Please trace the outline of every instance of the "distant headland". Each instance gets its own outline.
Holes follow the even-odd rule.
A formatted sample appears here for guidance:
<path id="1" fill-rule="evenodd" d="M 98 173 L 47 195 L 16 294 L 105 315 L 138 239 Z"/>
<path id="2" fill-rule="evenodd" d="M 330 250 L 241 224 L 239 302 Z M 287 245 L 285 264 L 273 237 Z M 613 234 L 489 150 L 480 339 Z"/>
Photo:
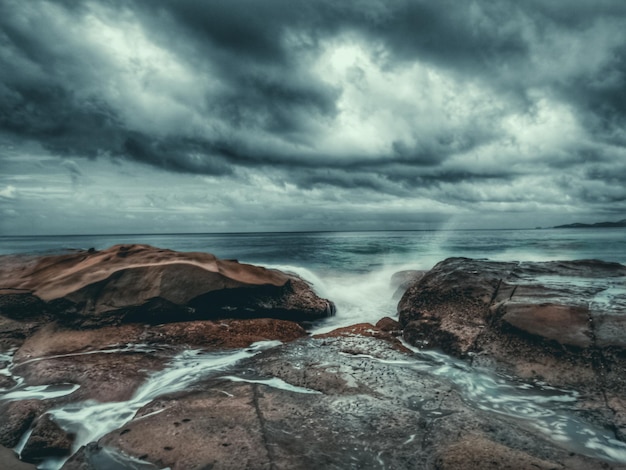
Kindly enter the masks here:
<path id="1" fill-rule="evenodd" d="M 626 227 L 626 219 L 622 219 L 624 220 L 613 222 L 601 222 L 592 224 L 578 223 L 569 224 L 556 226 L 552 228 L 607 228 Z"/>

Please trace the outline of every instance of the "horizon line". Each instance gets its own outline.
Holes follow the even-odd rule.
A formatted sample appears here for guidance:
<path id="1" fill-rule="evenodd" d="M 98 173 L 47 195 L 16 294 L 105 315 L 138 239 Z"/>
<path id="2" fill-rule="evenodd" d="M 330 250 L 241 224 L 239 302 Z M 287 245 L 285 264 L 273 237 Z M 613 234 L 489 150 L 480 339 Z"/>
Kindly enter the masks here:
<path id="1" fill-rule="evenodd" d="M 263 231 L 199 232 L 159 232 L 97 233 L 87 233 L 83 234 L 79 233 L 51 234 L 26 234 L 0 235 L 0 238 L 19 237 L 79 237 L 102 236 L 137 236 L 192 235 L 241 235 L 264 234 L 285 234 L 328 233 L 368 233 L 391 232 L 443 232 L 466 231 L 497 231 L 536 230 L 553 229 L 557 227 L 519 227 L 517 228 L 465 228 L 443 229 L 380 229 L 358 230 L 305 230 L 283 231 Z"/>

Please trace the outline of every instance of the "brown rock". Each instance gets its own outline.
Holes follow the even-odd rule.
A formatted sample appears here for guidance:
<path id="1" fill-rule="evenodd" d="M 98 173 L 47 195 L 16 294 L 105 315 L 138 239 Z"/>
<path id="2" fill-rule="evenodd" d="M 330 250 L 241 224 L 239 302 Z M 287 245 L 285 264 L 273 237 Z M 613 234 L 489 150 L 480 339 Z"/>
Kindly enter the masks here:
<path id="1" fill-rule="evenodd" d="M 489 322 L 491 316 L 488 308 L 501 283 L 502 277 L 514 267 L 516 263 L 488 263 L 462 258 L 452 258 L 438 264 L 420 280 L 408 289 L 398 304 L 399 320 L 403 327 L 405 337 L 409 342 L 441 347 L 446 351 L 462 357 L 472 350 L 478 337 Z"/>
<path id="2" fill-rule="evenodd" d="M 442 450 L 436 462 L 436 468 L 443 470 L 491 469 L 496 470 L 555 470 L 565 468 L 560 464 L 539 459 L 519 450 L 515 450 L 487 439 L 481 436 L 468 436 Z"/>
<path id="3" fill-rule="evenodd" d="M 370 337 L 380 339 L 388 342 L 396 349 L 403 351 L 407 351 L 396 336 L 391 333 L 369 323 L 359 323 L 361 324 L 350 325 L 350 326 L 338 328 L 329 332 L 313 336 L 316 338 L 327 338 L 350 337 Z M 391 324 L 387 322 L 383 322 L 383 325 L 391 326 Z M 359 353 L 355 351 L 350 351 L 355 353 Z M 390 322 L 394 321 L 389 318 Z"/>
<path id="4" fill-rule="evenodd" d="M 316 296 L 309 286 L 302 279 L 278 271 L 221 259 L 207 253 L 184 253 L 160 249 L 144 245 L 118 245 L 102 251 L 79 251 L 64 255 L 37 258 L 14 256 L 4 256 L 0 265 L 0 315 L 19 320 L 41 318 L 46 315 L 71 326 L 93 327 L 128 322 L 163 323 L 161 322 L 232 317 L 270 317 L 300 321 L 311 321 L 334 314 L 333 303 Z"/>
<path id="5" fill-rule="evenodd" d="M 398 332 L 402 330 L 401 324 L 397 321 L 389 317 L 384 317 L 376 323 L 376 327 L 381 330 L 385 332 Z"/>
<path id="6" fill-rule="evenodd" d="M 70 459 L 68 459 L 62 467 L 62 470 L 95 470 L 122 469 L 126 468 L 136 470 L 162 470 L 162 468 L 140 460 L 131 458 L 115 449 L 100 446 L 93 442 L 81 447 Z"/>
<path id="7" fill-rule="evenodd" d="M 34 333 L 41 324 L 41 319 L 37 320 L 29 320 L 15 321 L 0 314 L 0 350 L 10 350 L 20 345 L 26 337 Z M 0 306 L 0 313 L 2 310 Z"/>
<path id="8" fill-rule="evenodd" d="M 40 359 L 48 357 L 91 352 L 101 350 L 110 350 L 128 344 L 136 344 L 145 342 L 145 333 L 147 328 L 143 325 L 133 324 L 122 325 L 114 327 L 105 327 L 97 329 L 81 330 L 63 328 L 53 323 L 41 328 L 36 332 L 28 337 L 15 353 L 14 362 L 19 364 L 29 360 Z"/>
<path id="9" fill-rule="evenodd" d="M 77 384 L 81 386 L 71 395 L 74 400 L 83 400 L 92 399 L 103 402 L 120 401 L 129 399 L 138 387 L 143 383 L 150 372 L 162 369 L 169 358 L 169 355 L 151 354 L 130 351 L 115 353 L 97 353 L 44 358 L 27 361 L 14 365 L 14 372 L 22 376 L 27 384 L 32 385 L 65 384 Z"/>
<path id="10" fill-rule="evenodd" d="M 38 400 L 22 400 L 1 403 L 0 410 L 0 415 L 2 418 L 0 421 L 0 445 L 10 448 L 15 447 L 24 433 L 28 430 L 33 422 L 46 408 L 46 404 Z"/>
<path id="11" fill-rule="evenodd" d="M 292 341 L 307 334 L 305 330 L 297 323 L 288 321 L 266 318 L 261 319 L 181 322 L 152 326 L 148 325 L 130 324 L 96 329 L 80 330 L 61 328 L 54 324 L 42 328 L 26 340 L 15 354 L 15 363 L 20 364 L 30 360 L 48 358 L 62 355 L 111 351 L 134 344 L 146 344 L 160 346 L 186 347 L 191 346 L 206 349 L 224 349 L 246 347 L 255 342 L 266 340 Z"/>
<path id="12" fill-rule="evenodd" d="M 130 324 L 86 330 L 79 330 L 60 328 L 55 325 L 48 325 L 26 340 L 16 352 L 14 358 L 14 372 L 22 376 L 29 385 L 40 385 L 66 383 L 81 385 L 73 395 L 74 399 L 93 399 L 104 402 L 127 400 L 145 380 L 149 373 L 162 369 L 175 350 L 182 348 L 221 349 L 242 348 L 259 341 L 272 340 L 288 342 L 307 335 L 306 331 L 297 323 L 281 320 L 262 318 L 263 319 L 182 322 L 153 326 Z"/>
<path id="13" fill-rule="evenodd" d="M 516 304 L 506 306 L 506 313 L 502 316 L 502 320 L 510 325 L 530 334 L 557 341 L 562 344 L 576 346 L 583 348 L 591 346 L 592 342 L 592 335 L 589 312 L 588 308 L 568 305 L 557 305 L 549 303 L 533 304 Z"/>
<path id="14" fill-rule="evenodd" d="M 16 384 L 15 380 L 10 377 L 4 375 L 0 375 L 0 390 L 4 389 L 8 389 L 12 387 Z"/>
<path id="15" fill-rule="evenodd" d="M 506 263 L 454 258 L 442 262 L 409 289 L 398 306 L 405 339 L 414 345 L 441 348 L 451 354 L 468 359 L 474 365 L 493 368 L 499 372 L 535 381 L 542 381 L 558 387 L 574 388 L 582 394 L 581 406 L 596 424 L 617 429 L 621 435 L 620 413 L 608 406 L 605 396 L 625 397 L 626 351 L 620 347 L 623 335 L 619 333 L 620 326 L 626 323 L 626 309 L 622 308 L 626 294 L 623 281 L 626 276 L 626 267 L 619 264 L 593 261 Z"/>
<path id="16" fill-rule="evenodd" d="M 39 462 L 47 457 L 60 457 L 69 455 L 72 447 L 74 436 L 69 434 L 64 431 L 51 419 L 50 415 L 46 414 L 39 418 L 36 422 L 32 432 L 21 453 L 22 459 L 28 462 L 35 463 Z"/>
<path id="17" fill-rule="evenodd" d="M 254 385 L 244 384 L 223 387 L 227 394 L 216 390 L 203 394 L 192 396 L 184 400 L 157 400 L 138 412 L 138 419 L 126 425 L 118 432 L 109 435 L 100 442 L 101 445 L 115 447 L 126 453 L 149 461 L 161 467 L 170 467 L 174 470 L 216 466 L 226 468 L 224 462 L 232 462 L 234 454 L 246 468 L 269 468 L 270 461 L 263 437 L 262 424 L 253 405 L 256 393 Z M 158 411 L 157 415 L 141 421 L 141 415 L 148 415 Z M 143 421 L 152 422 L 147 427 Z"/>
<path id="18" fill-rule="evenodd" d="M 480 411 L 479 407 L 469 404 L 447 378 L 419 372 L 427 365 L 422 360 L 414 362 L 384 341 L 359 335 L 340 335 L 326 338 L 308 338 L 266 351 L 241 363 L 222 377 L 212 377 L 190 390 L 160 397 L 142 408 L 130 422 L 100 439 L 98 449 L 84 449 L 75 460 L 88 461 L 104 450 L 111 449 L 161 468 L 170 466 L 173 470 L 191 468 L 260 468 L 378 468 L 409 469 L 456 468 L 492 468 L 510 463 L 520 467 L 589 469 L 594 468 L 620 468 L 608 462 L 583 456 L 550 440 L 550 435 L 539 432 L 526 418 L 516 419 L 497 413 Z M 93 467 L 67 466 L 67 470 Z M 357 355 L 348 351 L 363 351 Z"/>
<path id="19" fill-rule="evenodd" d="M 184 344 L 204 348 L 214 348 L 225 349 L 246 347 L 255 342 L 269 340 L 278 340 L 282 342 L 289 342 L 307 335 L 306 331 L 297 323 L 288 321 L 265 318 L 260 319 L 240 320 L 225 320 L 216 322 L 204 321 L 174 323 L 157 326 L 149 329 L 146 335 L 146 340 L 151 343 L 178 345 Z"/>
<path id="20" fill-rule="evenodd" d="M 442 347 L 449 352 L 461 356 L 478 349 L 478 339 L 490 330 L 499 329 L 509 334 L 516 330 L 519 336 L 530 335 L 546 341 L 582 348 L 620 344 L 617 332 L 626 316 L 622 307 L 624 294 L 607 293 L 607 284 L 616 283 L 626 275 L 626 267 L 618 264 L 595 261 L 579 261 L 536 263 L 508 263 L 452 258 L 439 264 L 406 292 L 398 306 L 400 322 L 405 328 L 405 335 L 414 342 L 421 340 Z M 612 296 L 614 301 L 603 302 L 598 310 L 597 296 Z"/>
<path id="21" fill-rule="evenodd" d="M 3 470 L 36 470 L 36 466 L 20 461 L 17 455 L 12 450 L 0 445 L 0 467 Z"/>

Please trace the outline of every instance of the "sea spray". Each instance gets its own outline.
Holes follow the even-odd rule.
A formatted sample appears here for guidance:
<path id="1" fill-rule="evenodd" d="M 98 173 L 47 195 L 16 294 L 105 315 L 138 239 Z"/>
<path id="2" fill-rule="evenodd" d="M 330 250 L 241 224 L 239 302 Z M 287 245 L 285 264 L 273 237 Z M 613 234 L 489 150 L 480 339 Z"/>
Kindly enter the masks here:
<path id="1" fill-rule="evenodd" d="M 409 266 L 386 266 L 370 272 L 362 273 L 328 273 L 324 275 L 319 275 L 311 270 L 301 267 L 286 265 L 276 265 L 272 268 L 293 273 L 301 277 L 311 284 L 317 294 L 334 302 L 337 309 L 335 316 L 321 321 L 312 328 L 311 333 L 316 334 L 322 334 L 334 329 L 364 322 L 375 323 L 383 317 L 396 315 L 396 307 L 397 301 L 392 298 L 397 287 L 392 284 L 391 279 L 394 273 L 409 268 Z"/>

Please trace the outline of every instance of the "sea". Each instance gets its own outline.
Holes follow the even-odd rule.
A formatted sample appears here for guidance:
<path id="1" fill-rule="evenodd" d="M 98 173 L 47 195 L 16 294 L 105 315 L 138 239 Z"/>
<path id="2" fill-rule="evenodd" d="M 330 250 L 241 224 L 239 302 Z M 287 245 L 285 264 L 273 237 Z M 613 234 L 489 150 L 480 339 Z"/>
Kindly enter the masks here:
<path id="1" fill-rule="evenodd" d="M 394 273 L 406 270 L 427 270 L 448 257 L 465 257 L 506 261 L 539 261 L 595 259 L 626 264 L 626 231 L 622 228 L 588 229 L 391 231 L 347 232 L 269 233 L 85 235 L 49 236 L 0 236 L 0 254 L 22 253 L 36 255 L 59 254 L 78 249 L 104 249 L 116 244 L 140 243 L 173 250 L 210 252 L 219 257 L 295 273 L 308 281 L 320 296 L 330 299 L 336 304 L 337 314 L 314 325 L 311 332 L 320 333 L 359 322 L 375 322 L 385 316 L 395 317 L 400 293 L 391 280 Z M 617 440 L 612 430 L 600 428 L 585 420 L 576 412 L 579 393 L 575 390 L 562 390 L 538 383 L 521 383 L 506 377 L 495 377 L 489 370 L 474 370 L 456 359 L 436 351 L 416 350 L 397 367 L 408 367 L 417 374 L 430 374 L 445 377 L 459 390 L 465 401 L 482 410 L 505 415 L 522 423 L 528 423 L 540 434 L 566 448 L 609 462 L 626 463 L 626 444 Z M 150 376 L 129 400 L 115 403 L 73 402 L 49 410 L 55 421 L 67 431 L 77 435 L 73 450 L 123 426 L 137 410 L 158 396 L 183 390 L 201 378 L 232 371 L 238 362 L 276 344 L 266 342 L 253 347 L 233 351 L 227 354 L 187 350 L 174 357 L 167 368 Z M 0 390 L 0 400 L 31 399 L 44 400 L 72 394 L 78 385 L 27 386 L 21 377 L 15 375 L 12 363 L 14 351 L 0 352 L 1 374 L 11 377 L 19 384 L 11 389 Z M 58 470 L 65 460 L 52 458 L 40 463 L 39 469 Z M 121 456 L 113 455 L 117 468 L 141 468 L 141 462 L 126 460 L 119 464 Z M 304 393 L 271 377 L 262 383 L 271 386 Z M 19 455 L 31 431 L 27 431 L 14 449 Z"/>
<path id="2" fill-rule="evenodd" d="M 390 278 L 394 273 L 405 270 L 427 270 L 448 257 L 464 257 L 508 261 L 535 261 L 593 259 L 626 264 L 626 228 L 581 228 L 574 229 L 484 230 L 392 231 L 343 232 L 211 233 L 32 236 L 0 236 L 0 254 L 57 254 L 78 249 L 104 249 L 116 244 L 140 243 L 173 250 L 210 252 L 218 257 L 283 270 L 297 274 L 309 282 L 319 295 L 333 301 L 337 307 L 337 315 L 316 325 L 315 332 L 320 333 L 359 322 L 375 322 L 384 316 L 394 316 L 398 297 Z"/>

